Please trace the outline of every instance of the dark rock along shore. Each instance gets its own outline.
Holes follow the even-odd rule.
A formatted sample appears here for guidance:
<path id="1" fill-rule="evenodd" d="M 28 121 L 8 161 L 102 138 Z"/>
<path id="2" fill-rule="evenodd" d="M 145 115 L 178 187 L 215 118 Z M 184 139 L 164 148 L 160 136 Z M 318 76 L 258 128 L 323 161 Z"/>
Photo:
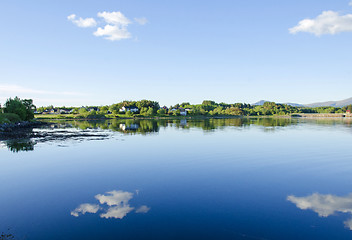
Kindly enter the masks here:
<path id="1" fill-rule="evenodd" d="M 48 123 L 37 121 L 32 121 L 34 122 L 26 121 L 22 121 L 24 122 L 14 123 L 8 123 L 0 124 L 0 136 L 5 137 L 12 137 L 17 135 L 21 135 L 19 130 L 45 125 Z"/>

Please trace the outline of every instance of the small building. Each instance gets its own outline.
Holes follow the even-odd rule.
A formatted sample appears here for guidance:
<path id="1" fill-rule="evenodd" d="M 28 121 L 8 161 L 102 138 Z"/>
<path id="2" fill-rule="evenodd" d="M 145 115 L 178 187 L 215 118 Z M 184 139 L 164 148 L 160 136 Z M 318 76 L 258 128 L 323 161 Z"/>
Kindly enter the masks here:
<path id="1" fill-rule="evenodd" d="M 180 115 L 182 116 L 186 116 L 187 114 L 187 113 L 186 109 L 185 109 L 181 107 L 177 108 L 172 108 L 171 111 L 173 112 L 179 110 L 180 111 Z"/>
<path id="2" fill-rule="evenodd" d="M 126 111 L 134 112 L 138 112 L 139 110 L 137 107 L 133 106 L 126 106 L 125 108 L 125 106 L 121 108 L 120 111 L 123 112 L 128 112 Z"/>
<path id="3" fill-rule="evenodd" d="M 179 109 L 180 111 L 180 115 L 182 116 L 186 116 L 187 115 L 187 111 L 185 109 L 180 107 Z"/>
<path id="4" fill-rule="evenodd" d="M 90 107 L 86 110 L 89 112 L 96 111 L 97 112 L 101 110 L 97 107 Z"/>
<path id="5" fill-rule="evenodd" d="M 48 113 L 53 114 L 58 114 L 58 112 L 59 114 L 58 109 L 53 109 L 49 110 L 50 112 Z"/>
<path id="6" fill-rule="evenodd" d="M 71 110 L 67 109 L 60 109 L 59 112 L 61 114 L 67 114 L 71 113 Z"/>

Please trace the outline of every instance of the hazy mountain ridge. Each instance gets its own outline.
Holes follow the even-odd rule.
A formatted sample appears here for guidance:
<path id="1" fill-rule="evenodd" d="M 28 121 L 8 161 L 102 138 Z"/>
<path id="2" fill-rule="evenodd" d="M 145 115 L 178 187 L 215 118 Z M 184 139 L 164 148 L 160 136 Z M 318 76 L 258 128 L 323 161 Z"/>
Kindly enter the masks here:
<path id="1" fill-rule="evenodd" d="M 282 103 L 288 105 L 295 107 L 304 107 L 304 105 L 296 103 Z M 252 104 L 253 105 L 262 105 L 266 102 L 271 102 L 266 100 L 265 100 L 261 100 L 257 102 Z"/>
<path id="2" fill-rule="evenodd" d="M 320 107 L 324 106 L 339 107 L 343 107 L 352 104 L 352 97 L 350 98 L 338 101 L 334 101 L 320 102 L 315 103 L 307 104 L 304 106 L 311 107 Z"/>
<path id="3" fill-rule="evenodd" d="M 296 107 L 344 107 L 348 105 L 352 104 L 352 97 L 343 100 L 337 101 L 333 101 L 319 102 L 307 104 L 289 103 L 282 103 L 284 104 Z M 265 102 L 269 102 L 266 100 L 261 100 L 257 102 L 252 104 L 253 105 L 263 105 L 264 103 Z"/>

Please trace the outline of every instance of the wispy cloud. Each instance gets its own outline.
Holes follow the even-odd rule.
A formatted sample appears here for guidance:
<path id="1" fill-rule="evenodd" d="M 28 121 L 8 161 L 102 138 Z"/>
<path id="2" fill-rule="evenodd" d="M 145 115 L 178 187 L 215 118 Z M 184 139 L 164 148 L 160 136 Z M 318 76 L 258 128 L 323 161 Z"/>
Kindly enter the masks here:
<path id="1" fill-rule="evenodd" d="M 84 94 L 79 92 L 69 91 L 50 91 L 35 89 L 23 87 L 18 85 L 2 84 L 0 86 L 0 93 L 13 95 L 20 94 L 39 94 L 54 95 L 58 95 L 81 96 L 86 95 Z"/>
<path id="2" fill-rule="evenodd" d="M 96 20 L 92 18 L 86 18 L 84 19 L 80 17 L 79 19 L 76 19 L 76 15 L 74 14 L 72 14 L 68 16 L 67 19 L 72 22 L 79 27 L 85 28 L 90 27 L 95 27 L 97 24 Z"/>
<path id="3" fill-rule="evenodd" d="M 151 208 L 145 205 L 143 205 L 141 206 L 137 209 L 136 210 L 135 212 L 138 213 L 147 213 L 150 209 Z"/>
<path id="4" fill-rule="evenodd" d="M 135 22 L 136 22 L 141 25 L 144 25 L 148 23 L 148 20 L 144 17 L 140 17 L 142 18 L 134 18 Z"/>
<path id="5" fill-rule="evenodd" d="M 105 11 L 103 12 L 97 12 L 97 16 L 102 19 L 101 24 L 93 33 L 93 35 L 112 41 L 116 41 L 124 39 L 128 39 L 132 37 L 132 34 L 128 30 L 128 26 L 134 22 L 129 19 L 122 13 L 118 11 L 109 12 Z M 67 18 L 75 24 L 80 27 L 93 27 L 99 24 L 95 19 L 91 18 L 81 19 L 83 18 L 76 19 L 76 14 L 71 14 Z M 141 18 L 134 18 L 135 22 L 141 25 L 145 25 L 148 21 L 145 17 Z"/>
<path id="6" fill-rule="evenodd" d="M 340 12 L 330 11 L 324 11 L 315 18 L 311 19 L 307 18 L 302 20 L 295 26 L 289 29 L 290 34 L 295 34 L 299 32 L 304 32 L 311 33 L 318 36 L 325 34 L 330 34 L 332 35 L 343 32 L 352 32 L 352 14 L 340 15 Z M 352 1 L 348 4 L 352 6 Z"/>

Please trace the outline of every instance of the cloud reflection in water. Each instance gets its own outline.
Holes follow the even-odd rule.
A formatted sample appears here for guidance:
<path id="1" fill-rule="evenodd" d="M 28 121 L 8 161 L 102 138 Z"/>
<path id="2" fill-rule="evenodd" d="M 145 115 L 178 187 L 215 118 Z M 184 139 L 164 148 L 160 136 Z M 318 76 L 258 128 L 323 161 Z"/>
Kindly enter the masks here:
<path id="1" fill-rule="evenodd" d="M 344 197 L 340 197 L 335 195 L 327 194 L 325 195 L 321 194 L 315 193 L 305 197 L 297 197 L 293 195 L 287 196 L 287 200 L 295 204 L 299 208 L 303 210 L 311 209 L 315 212 L 321 217 L 327 217 L 337 212 L 348 213 L 352 214 L 352 193 Z M 352 230 L 352 218 L 344 222 L 346 228 Z"/>
<path id="2" fill-rule="evenodd" d="M 104 194 L 98 194 L 94 197 L 99 201 L 99 204 L 91 204 L 87 203 L 79 205 L 75 210 L 71 211 L 71 215 L 77 217 L 86 213 L 96 213 L 101 210 L 106 212 L 100 214 L 100 218 L 110 218 L 121 219 L 125 217 L 129 213 L 135 209 L 134 207 L 130 206 L 129 202 L 133 197 L 133 193 L 119 190 L 119 191 L 114 190 L 114 191 L 107 192 Z M 145 205 L 141 205 L 135 212 L 138 213 L 147 213 L 151 208 Z"/>

